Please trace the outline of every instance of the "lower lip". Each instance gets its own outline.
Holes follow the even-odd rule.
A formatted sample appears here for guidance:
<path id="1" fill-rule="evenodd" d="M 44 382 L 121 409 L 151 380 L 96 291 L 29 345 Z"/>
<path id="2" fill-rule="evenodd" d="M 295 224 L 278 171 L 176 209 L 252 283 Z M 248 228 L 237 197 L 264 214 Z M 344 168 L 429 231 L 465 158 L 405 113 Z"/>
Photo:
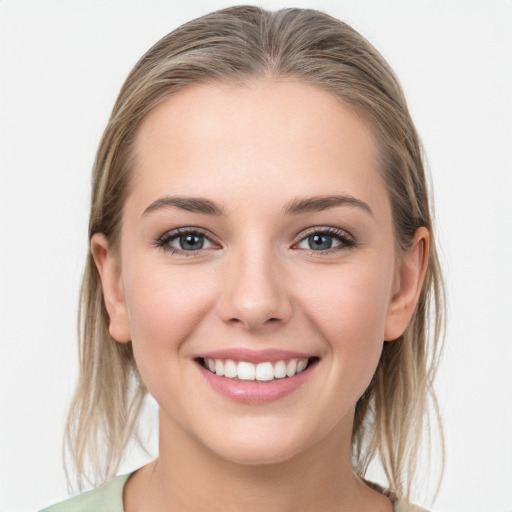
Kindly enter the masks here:
<path id="1" fill-rule="evenodd" d="M 293 376 L 266 382 L 250 381 L 236 381 L 226 377 L 216 375 L 203 367 L 200 363 L 197 363 L 200 370 L 205 379 L 215 391 L 228 398 L 235 401 L 248 404 L 262 404 L 276 401 L 290 394 L 299 388 L 310 376 L 316 364 L 311 364 L 302 372 Z"/>

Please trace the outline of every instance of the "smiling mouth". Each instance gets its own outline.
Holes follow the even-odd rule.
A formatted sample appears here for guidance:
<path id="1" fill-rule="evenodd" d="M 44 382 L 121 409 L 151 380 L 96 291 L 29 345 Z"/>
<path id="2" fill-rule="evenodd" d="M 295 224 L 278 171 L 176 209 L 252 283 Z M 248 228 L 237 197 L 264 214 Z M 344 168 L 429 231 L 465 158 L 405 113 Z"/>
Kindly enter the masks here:
<path id="1" fill-rule="evenodd" d="M 202 358 L 196 359 L 200 365 L 211 373 L 234 381 L 245 382 L 259 382 L 264 383 L 271 382 L 275 382 L 281 379 L 289 379 L 303 372 L 320 361 L 318 357 L 300 358 L 294 358 L 286 360 L 260 362 L 256 364 L 245 361 L 235 361 L 231 359 L 224 359 Z"/>

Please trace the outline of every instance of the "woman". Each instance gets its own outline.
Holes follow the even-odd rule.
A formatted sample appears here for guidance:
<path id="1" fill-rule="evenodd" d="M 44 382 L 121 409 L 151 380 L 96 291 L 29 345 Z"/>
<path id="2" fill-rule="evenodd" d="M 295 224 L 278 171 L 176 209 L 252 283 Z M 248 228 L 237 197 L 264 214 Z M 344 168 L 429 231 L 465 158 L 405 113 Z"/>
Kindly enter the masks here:
<path id="1" fill-rule="evenodd" d="M 149 391 L 159 404 L 159 458 L 139 470 L 47 510 L 227 510 L 414 510 L 408 501 L 415 472 L 416 455 L 440 349 L 442 286 L 419 142 L 400 87 L 388 65 L 370 44 L 346 24 L 317 11 L 294 9 L 271 12 L 244 6 L 221 10 L 185 24 L 158 42 L 137 64 L 123 86 L 101 142 L 94 169 L 89 235 L 91 248 L 82 287 L 81 375 L 68 421 L 68 441 L 80 478 L 91 461 L 93 479 L 99 483 L 112 479 L 133 430 L 144 395 Z M 364 480 L 365 469 L 376 455 L 381 461 L 389 484 L 385 490 Z M 428 333 L 429 311 L 435 327 Z"/>

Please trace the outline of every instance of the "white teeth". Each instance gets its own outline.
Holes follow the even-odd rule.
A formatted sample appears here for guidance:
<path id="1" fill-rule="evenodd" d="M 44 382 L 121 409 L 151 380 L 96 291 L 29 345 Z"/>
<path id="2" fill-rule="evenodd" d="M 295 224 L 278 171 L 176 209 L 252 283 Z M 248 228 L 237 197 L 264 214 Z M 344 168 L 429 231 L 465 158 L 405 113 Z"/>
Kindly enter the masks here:
<path id="1" fill-rule="evenodd" d="M 297 373 L 301 373 L 306 368 L 307 364 L 307 359 L 302 359 L 298 362 L 297 367 Z"/>
<path id="2" fill-rule="evenodd" d="M 295 359 L 293 359 L 289 361 L 289 362 L 286 369 L 287 376 L 290 377 L 296 374 L 297 364 L 297 360 Z"/>
<path id="3" fill-rule="evenodd" d="M 231 378 L 237 377 L 237 366 L 235 362 L 231 360 L 227 360 L 224 365 L 224 376 Z"/>
<path id="4" fill-rule="evenodd" d="M 237 363 L 232 360 L 225 360 L 205 358 L 204 365 L 213 373 L 219 376 L 224 376 L 228 378 L 237 378 L 241 380 L 258 381 L 270 381 L 287 377 L 291 377 L 304 371 L 308 364 L 309 359 L 292 359 L 286 363 L 283 359 L 274 363 L 270 362 L 263 362 L 256 365 L 249 362 L 241 361 Z"/>
<path id="5" fill-rule="evenodd" d="M 265 381 L 269 381 L 274 379 L 274 369 L 271 362 L 265 362 L 263 363 L 259 363 L 256 367 L 256 380 Z"/>
<path id="6" fill-rule="evenodd" d="M 284 361 L 278 361 L 275 365 L 274 370 L 274 374 L 275 378 L 283 378 L 287 376 L 286 369 L 286 365 Z"/>
<path id="7" fill-rule="evenodd" d="M 215 371 L 218 376 L 223 376 L 224 374 L 224 370 L 223 363 L 222 361 L 217 359 L 216 361 L 215 359 Z"/>
<path id="8" fill-rule="evenodd" d="M 243 361 L 238 363 L 237 372 L 238 370 L 238 378 L 242 380 L 254 380 L 255 378 L 256 370 L 254 364 L 247 362 L 243 362 Z"/>

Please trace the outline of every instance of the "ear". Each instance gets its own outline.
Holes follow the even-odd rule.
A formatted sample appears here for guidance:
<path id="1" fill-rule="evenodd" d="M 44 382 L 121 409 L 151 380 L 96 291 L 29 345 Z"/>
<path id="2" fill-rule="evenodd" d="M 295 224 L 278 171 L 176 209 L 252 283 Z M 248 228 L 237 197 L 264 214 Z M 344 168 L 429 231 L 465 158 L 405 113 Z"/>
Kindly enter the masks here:
<path id="1" fill-rule="evenodd" d="M 110 319 L 109 328 L 110 335 L 118 342 L 127 342 L 131 340 L 130 330 L 128 320 L 128 314 L 121 277 L 121 271 L 118 259 L 111 248 L 104 234 L 100 233 L 96 233 L 91 240 L 91 251 L 101 280 L 105 304 Z"/>
<path id="2" fill-rule="evenodd" d="M 392 298 L 389 307 L 386 320 L 384 339 L 387 341 L 395 340 L 403 334 L 412 316 L 421 292 L 428 264 L 429 244 L 429 231 L 424 227 L 420 227 L 416 231 L 412 244 L 402 256 L 398 266 Z"/>

